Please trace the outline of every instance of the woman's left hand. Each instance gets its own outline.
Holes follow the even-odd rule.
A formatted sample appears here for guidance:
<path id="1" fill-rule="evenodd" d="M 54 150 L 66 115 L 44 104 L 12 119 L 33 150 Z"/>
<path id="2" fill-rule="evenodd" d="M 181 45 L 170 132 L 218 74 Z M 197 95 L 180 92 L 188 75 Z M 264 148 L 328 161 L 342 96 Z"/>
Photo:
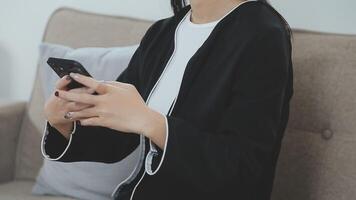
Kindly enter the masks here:
<path id="1" fill-rule="evenodd" d="M 71 112 L 67 113 L 67 117 L 74 121 L 80 121 L 80 124 L 84 126 L 99 126 L 106 127 L 123 132 L 142 134 L 148 137 L 157 138 L 154 134 L 160 134 L 164 133 L 165 127 L 165 119 L 163 115 L 151 109 L 147 106 L 134 85 L 118 82 L 101 82 L 89 77 L 78 74 L 71 73 L 71 77 L 76 81 L 86 86 L 86 87 L 94 89 L 99 95 L 96 95 L 73 93 L 69 91 L 59 91 L 59 96 L 57 97 L 70 101 L 93 105 L 91 107 L 77 112 Z M 159 137 L 159 141 L 164 138 Z"/>

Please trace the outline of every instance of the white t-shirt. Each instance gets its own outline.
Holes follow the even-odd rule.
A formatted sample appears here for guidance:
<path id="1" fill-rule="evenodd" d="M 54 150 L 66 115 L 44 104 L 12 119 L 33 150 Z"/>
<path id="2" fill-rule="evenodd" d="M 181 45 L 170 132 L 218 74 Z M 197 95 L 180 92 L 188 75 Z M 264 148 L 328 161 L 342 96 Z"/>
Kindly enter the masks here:
<path id="1" fill-rule="evenodd" d="M 187 65 L 190 59 L 203 44 L 209 36 L 216 25 L 220 20 L 204 24 L 195 24 L 191 22 L 191 11 L 189 11 L 179 24 L 176 30 L 175 39 L 175 49 L 172 56 L 167 65 L 160 78 L 156 84 L 150 97 L 148 102 L 148 106 L 158 112 L 164 115 L 168 114 L 170 108 L 178 95 L 184 72 Z"/>

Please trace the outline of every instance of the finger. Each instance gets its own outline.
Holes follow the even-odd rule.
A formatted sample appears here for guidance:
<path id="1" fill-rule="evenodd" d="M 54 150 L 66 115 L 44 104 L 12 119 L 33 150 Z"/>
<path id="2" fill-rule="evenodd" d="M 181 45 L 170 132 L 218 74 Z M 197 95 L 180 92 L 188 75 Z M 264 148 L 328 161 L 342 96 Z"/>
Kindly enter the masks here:
<path id="1" fill-rule="evenodd" d="M 101 83 L 98 81 L 90 77 L 86 76 L 76 73 L 70 73 L 70 75 L 75 81 L 95 90 L 97 93 L 102 94 L 106 93 L 107 89 L 107 86 L 105 84 Z"/>
<path id="2" fill-rule="evenodd" d="M 68 112 L 66 116 L 70 117 L 69 118 L 69 119 L 74 120 L 84 119 L 88 118 L 99 117 L 95 107 L 91 107 L 91 108 L 84 109 L 80 111 L 74 112 Z"/>
<path id="3" fill-rule="evenodd" d="M 111 86 L 121 87 L 122 88 L 129 88 L 133 86 L 134 85 L 126 83 L 115 81 L 105 81 L 105 84 L 107 84 Z"/>
<path id="4" fill-rule="evenodd" d="M 117 86 L 119 82 L 115 81 L 105 81 L 104 83 L 109 85 L 116 86 Z"/>
<path id="5" fill-rule="evenodd" d="M 100 117 L 91 117 L 93 118 L 82 119 L 80 120 L 80 124 L 83 126 L 105 126 L 102 123 L 102 121 Z"/>
<path id="6" fill-rule="evenodd" d="M 57 81 L 55 86 L 56 88 L 57 89 L 62 90 L 66 89 L 66 87 L 71 81 L 72 80 L 70 76 L 68 75 L 67 75 L 63 77 Z"/>
<path id="7" fill-rule="evenodd" d="M 57 91 L 58 97 L 67 101 L 69 101 L 81 103 L 85 104 L 94 105 L 97 103 L 97 96 L 84 93 L 75 93 L 62 90 L 61 91 Z"/>
<path id="8" fill-rule="evenodd" d="M 69 112 L 79 111 L 87 108 L 92 107 L 92 105 L 84 104 L 76 102 L 69 102 L 68 104 L 67 102 L 66 109 Z"/>
<path id="9" fill-rule="evenodd" d="M 85 87 L 80 87 L 82 88 L 77 88 L 69 90 L 70 92 L 79 93 L 84 93 L 91 94 L 95 92 L 95 90 L 91 88 Z"/>

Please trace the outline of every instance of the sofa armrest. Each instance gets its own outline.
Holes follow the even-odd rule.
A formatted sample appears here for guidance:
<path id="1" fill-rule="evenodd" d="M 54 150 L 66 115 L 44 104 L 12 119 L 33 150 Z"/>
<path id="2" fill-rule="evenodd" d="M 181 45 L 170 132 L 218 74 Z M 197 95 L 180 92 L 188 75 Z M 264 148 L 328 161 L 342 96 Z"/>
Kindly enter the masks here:
<path id="1" fill-rule="evenodd" d="M 8 102 L 0 101 L 0 183 L 6 182 L 12 180 L 14 175 L 15 162 L 18 139 L 19 134 L 22 120 L 23 116 L 26 106 L 26 102 Z"/>

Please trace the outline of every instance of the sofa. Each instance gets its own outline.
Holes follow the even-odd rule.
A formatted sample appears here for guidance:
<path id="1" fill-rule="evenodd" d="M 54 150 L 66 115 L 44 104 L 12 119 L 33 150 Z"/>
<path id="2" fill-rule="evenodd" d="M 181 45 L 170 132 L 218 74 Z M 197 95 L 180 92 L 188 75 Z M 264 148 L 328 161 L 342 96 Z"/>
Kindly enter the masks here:
<path id="1" fill-rule="evenodd" d="M 356 36 L 340 35 L 293 30 L 294 94 L 291 104 L 290 120 L 285 134 L 277 167 L 272 198 L 274 200 L 345 200 L 355 199 L 356 195 Z M 18 102 L 0 101 L 0 200 L 33 200 L 42 199 L 65 200 L 70 198 L 58 197 L 43 197 L 30 195 L 34 181 L 43 161 L 40 151 L 40 142 L 44 124 L 43 108 L 44 100 L 41 84 L 41 80 L 37 74 L 29 102 Z M 48 22 L 43 38 L 43 42 L 62 44 L 75 48 L 92 46 L 105 47 L 133 45 L 138 43 L 152 22 L 143 20 L 94 14 L 67 8 L 60 8 L 53 13 Z"/>

